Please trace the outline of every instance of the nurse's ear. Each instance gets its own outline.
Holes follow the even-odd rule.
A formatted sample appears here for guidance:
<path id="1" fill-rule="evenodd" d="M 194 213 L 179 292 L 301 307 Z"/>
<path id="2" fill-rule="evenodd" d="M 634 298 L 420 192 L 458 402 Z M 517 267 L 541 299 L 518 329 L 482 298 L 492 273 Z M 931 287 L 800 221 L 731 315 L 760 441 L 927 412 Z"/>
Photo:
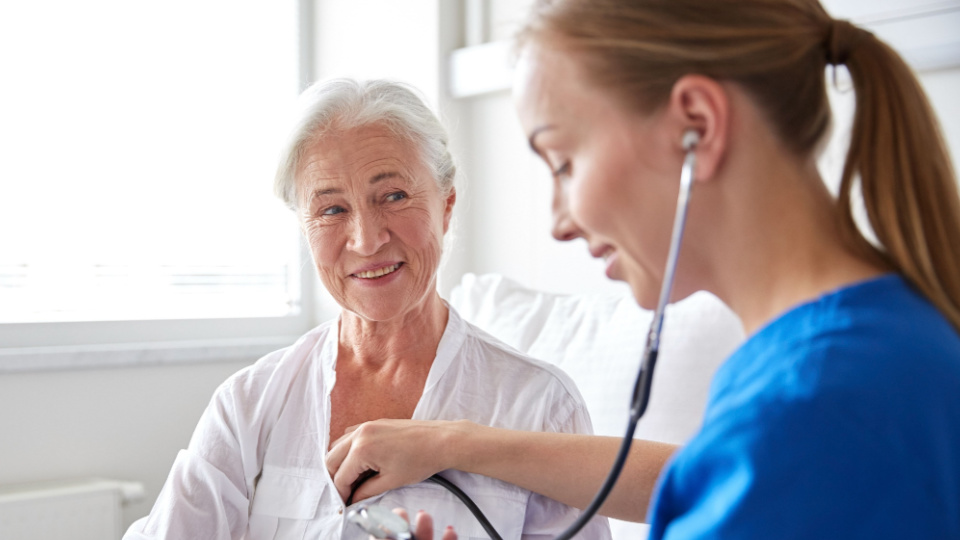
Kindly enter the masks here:
<path id="1" fill-rule="evenodd" d="M 685 154 L 683 147 L 684 134 L 690 130 L 697 132 L 699 139 L 696 146 L 697 161 L 694 176 L 694 181 L 708 181 L 715 178 L 723 165 L 726 154 L 729 131 L 730 106 L 728 93 L 724 86 L 712 78 L 699 75 L 687 75 L 677 80 L 672 89 L 667 108 L 667 112 L 678 127 L 676 135 L 676 148 L 679 155 Z"/>

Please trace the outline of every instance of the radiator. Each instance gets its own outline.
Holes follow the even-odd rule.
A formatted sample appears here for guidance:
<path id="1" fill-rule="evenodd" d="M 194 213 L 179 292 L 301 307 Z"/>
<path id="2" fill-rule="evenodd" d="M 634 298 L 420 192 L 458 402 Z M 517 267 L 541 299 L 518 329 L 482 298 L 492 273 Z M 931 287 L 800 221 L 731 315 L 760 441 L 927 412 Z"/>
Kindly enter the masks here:
<path id="1" fill-rule="evenodd" d="M 124 504 L 143 498 L 143 487 L 141 483 L 94 479 L 76 481 L 38 483 L 0 486 L 0 540 L 119 540 L 122 535 L 122 508 Z"/>

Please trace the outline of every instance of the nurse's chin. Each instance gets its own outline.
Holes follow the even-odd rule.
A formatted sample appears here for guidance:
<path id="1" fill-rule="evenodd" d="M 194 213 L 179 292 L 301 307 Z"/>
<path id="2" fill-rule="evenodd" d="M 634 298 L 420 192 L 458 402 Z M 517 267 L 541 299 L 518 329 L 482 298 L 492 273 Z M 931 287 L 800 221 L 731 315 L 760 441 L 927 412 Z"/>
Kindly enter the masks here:
<path id="1" fill-rule="evenodd" d="M 659 297 L 659 284 L 655 283 L 648 279 L 638 279 L 634 280 L 628 279 L 616 279 L 619 281 L 625 281 L 629 286 L 633 297 L 640 307 L 647 310 L 655 310 Z"/>
<path id="2" fill-rule="evenodd" d="M 639 306 L 644 309 L 652 311 L 656 309 L 659 301 L 661 289 L 661 284 L 648 279 L 641 279 L 636 281 L 626 280 L 631 290 L 632 295 Z M 682 300 L 691 295 L 693 291 L 687 291 L 677 287 L 675 283 L 668 303 L 671 304 Z"/>
<path id="3" fill-rule="evenodd" d="M 646 310 L 652 311 L 656 309 L 658 300 L 658 296 L 654 293 L 653 295 L 644 293 L 639 294 L 635 291 L 633 291 L 633 296 L 638 305 L 642 308 Z"/>

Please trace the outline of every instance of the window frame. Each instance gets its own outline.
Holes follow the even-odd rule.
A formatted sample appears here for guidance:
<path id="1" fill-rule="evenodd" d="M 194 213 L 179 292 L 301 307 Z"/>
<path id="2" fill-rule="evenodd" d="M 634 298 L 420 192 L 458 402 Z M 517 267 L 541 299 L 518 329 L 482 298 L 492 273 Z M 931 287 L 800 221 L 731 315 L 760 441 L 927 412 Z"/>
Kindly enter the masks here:
<path id="1" fill-rule="evenodd" d="M 332 311 L 322 298 L 322 287 L 313 271 L 312 256 L 303 239 L 299 243 L 299 304 L 295 314 L 279 317 L 251 317 L 192 319 L 0 323 L 0 373 L 177 363 L 254 361 L 265 353 L 290 345 Z M 298 86 L 302 91 L 314 80 L 315 18 L 313 0 L 289 0 L 297 3 L 297 26 Z M 299 231 L 293 230 L 289 233 L 300 235 Z"/>

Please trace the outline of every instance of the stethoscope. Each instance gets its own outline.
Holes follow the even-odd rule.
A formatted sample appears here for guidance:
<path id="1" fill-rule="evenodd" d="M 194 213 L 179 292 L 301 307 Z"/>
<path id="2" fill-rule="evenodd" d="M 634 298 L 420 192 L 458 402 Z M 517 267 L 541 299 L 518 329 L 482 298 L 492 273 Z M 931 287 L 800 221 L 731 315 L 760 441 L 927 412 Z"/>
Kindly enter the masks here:
<path id="1" fill-rule="evenodd" d="M 612 490 L 622 471 L 632 444 L 637 424 L 646 410 L 650 397 L 653 374 L 660 348 L 660 339 L 665 309 L 671 295 L 681 243 L 684 231 L 696 157 L 695 149 L 699 141 L 699 133 L 690 129 L 683 135 L 682 146 L 686 153 L 681 172 L 679 193 L 665 271 L 658 301 L 646 340 L 640 368 L 633 391 L 627 429 L 614 463 L 606 479 L 591 503 L 581 513 L 575 522 L 557 536 L 555 540 L 569 540 L 593 518 Z M 376 538 L 398 540 L 415 540 L 408 522 L 382 506 L 373 505 L 354 508 L 348 514 L 348 519 Z M 473 501 L 457 487 L 441 476 L 435 475 L 427 480 L 444 486 L 468 506 L 492 540 L 502 539 Z"/>

